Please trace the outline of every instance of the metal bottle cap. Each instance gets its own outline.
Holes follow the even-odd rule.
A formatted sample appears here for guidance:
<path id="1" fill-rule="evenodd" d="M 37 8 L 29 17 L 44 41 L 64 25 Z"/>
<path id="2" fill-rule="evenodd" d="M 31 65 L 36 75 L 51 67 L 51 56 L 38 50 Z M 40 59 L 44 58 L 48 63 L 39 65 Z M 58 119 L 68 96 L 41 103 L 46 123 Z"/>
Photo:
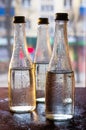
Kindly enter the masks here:
<path id="1" fill-rule="evenodd" d="M 48 18 L 38 18 L 38 24 L 49 24 Z"/>
<path id="2" fill-rule="evenodd" d="M 25 17 L 23 16 L 14 16 L 13 24 L 14 23 L 25 23 Z"/>
<path id="3" fill-rule="evenodd" d="M 56 13 L 56 17 L 55 20 L 63 20 L 68 21 L 69 20 L 68 17 L 68 13 Z"/>

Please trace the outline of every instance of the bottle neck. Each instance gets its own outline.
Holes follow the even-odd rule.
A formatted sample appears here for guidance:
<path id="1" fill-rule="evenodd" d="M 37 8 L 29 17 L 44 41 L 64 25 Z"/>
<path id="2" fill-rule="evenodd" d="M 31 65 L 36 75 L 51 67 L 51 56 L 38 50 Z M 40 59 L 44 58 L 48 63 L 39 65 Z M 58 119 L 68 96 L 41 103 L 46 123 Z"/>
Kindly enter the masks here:
<path id="1" fill-rule="evenodd" d="M 22 67 L 28 67 L 26 68 L 31 67 L 32 63 L 32 62 L 27 50 L 26 38 L 25 31 L 25 24 L 23 23 L 17 23 L 19 24 L 14 24 L 14 40 L 13 51 L 11 60 L 10 65 L 10 67 L 14 68 L 19 67 L 19 68 Z"/>
<path id="2" fill-rule="evenodd" d="M 17 45 L 15 46 L 20 46 L 21 47 L 25 42 L 26 44 L 26 40 L 25 37 L 26 39 L 25 28 L 25 24 L 23 23 L 17 23 L 19 24 L 14 24 L 14 39 L 15 45 L 13 46 Z"/>
<path id="3" fill-rule="evenodd" d="M 62 55 L 67 54 L 65 55 L 69 56 L 69 51 L 68 53 L 69 49 L 68 46 L 67 33 L 67 21 L 61 21 L 57 20 L 56 22 L 55 29 L 55 34 L 54 43 L 54 47 L 53 48 L 56 55 L 61 55 L 64 54 Z"/>
<path id="4" fill-rule="evenodd" d="M 67 38 L 67 21 L 56 21 L 55 30 L 55 37 L 56 41 L 58 39 L 58 41 L 54 42 L 58 44 L 64 43 L 62 44 L 67 44 L 68 43 Z M 58 35 L 58 38 L 57 37 Z"/>
<path id="5" fill-rule="evenodd" d="M 49 63 L 50 57 L 51 57 L 51 53 L 50 40 L 49 34 L 48 30 L 49 32 L 48 28 L 48 24 L 41 24 L 38 26 L 37 39 L 37 43 L 35 56 L 34 61 L 35 62 L 43 63 L 41 62 L 45 63 L 43 62 L 48 63 Z"/>
<path id="6" fill-rule="evenodd" d="M 49 66 L 49 70 L 66 71 L 64 70 L 69 71 L 71 71 L 72 70 L 71 65 L 69 54 L 69 50 L 67 36 L 67 21 L 62 21 L 64 20 L 59 21 L 61 20 L 56 20 L 55 29 L 55 34 L 54 43 L 53 52 L 50 62 Z"/>
<path id="7" fill-rule="evenodd" d="M 48 24 L 40 24 L 38 27 L 38 34 L 37 34 L 39 38 L 40 36 L 41 41 L 43 37 L 44 40 L 48 39 L 46 38 L 48 37 L 49 39 L 48 35 L 49 36 L 48 28 Z"/>

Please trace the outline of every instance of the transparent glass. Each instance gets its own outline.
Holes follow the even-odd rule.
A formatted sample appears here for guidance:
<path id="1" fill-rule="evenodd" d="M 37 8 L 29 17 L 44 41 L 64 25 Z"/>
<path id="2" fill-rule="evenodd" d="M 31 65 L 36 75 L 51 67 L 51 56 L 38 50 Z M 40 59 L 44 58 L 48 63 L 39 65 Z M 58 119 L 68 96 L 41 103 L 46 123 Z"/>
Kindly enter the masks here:
<path id="1" fill-rule="evenodd" d="M 25 23 L 18 23 L 14 24 L 14 42 L 15 42 L 13 46 L 13 51 L 12 56 L 9 67 L 8 79 L 9 93 L 9 100 L 10 110 L 16 112 L 22 112 L 33 111 L 35 109 L 36 105 L 36 101 L 35 86 L 35 72 L 34 67 L 31 61 L 27 51 L 25 31 Z"/>
<path id="2" fill-rule="evenodd" d="M 50 41 L 48 29 L 48 24 L 40 24 L 38 27 L 37 42 L 36 50 L 34 60 L 34 64 L 36 72 L 36 91 L 37 99 L 35 99 L 39 102 L 45 102 L 45 86 L 46 74 L 48 67 L 49 62 L 50 60 L 51 54 L 51 50 Z"/>
<path id="3" fill-rule="evenodd" d="M 67 38 L 67 21 L 60 20 L 56 20 L 55 31 L 55 35 L 53 51 L 52 56 L 50 61 L 49 66 L 47 73 L 46 80 L 46 118 L 50 119 L 63 120 L 71 119 L 73 117 L 74 111 L 74 90 L 75 82 L 74 73 L 72 69 L 70 60 L 69 55 L 68 43 Z"/>

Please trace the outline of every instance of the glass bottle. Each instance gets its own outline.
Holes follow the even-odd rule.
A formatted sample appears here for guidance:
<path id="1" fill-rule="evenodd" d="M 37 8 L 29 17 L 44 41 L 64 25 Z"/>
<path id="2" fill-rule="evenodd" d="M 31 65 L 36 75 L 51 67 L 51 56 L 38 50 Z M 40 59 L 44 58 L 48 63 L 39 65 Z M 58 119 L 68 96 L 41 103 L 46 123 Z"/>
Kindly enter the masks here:
<path id="1" fill-rule="evenodd" d="M 36 100 L 39 102 L 45 102 L 45 85 L 46 73 L 48 66 L 51 55 L 51 48 L 49 38 L 48 26 L 49 22 L 48 24 L 48 18 L 39 18 L 38 21 L 38 26 L 37 41 L 36 50 L 34 59 L 34 63 L 36 71 L 36 96 L 37 94 Z"/>
<path id="2" fill-rule="evenodd" d="M 46 103 L 46 118 L 54 120 L 64 120 L 71 119 L 73 117 L 74 111 L 74 85 L 75 87 L 74 73 L 71 66 L 69 55 L 68 45 L 67 36 L 67 28 L 68 14 L 66 13 L 56 13 L 55 32 L 54 45 L 52 54 L 47 73 L 46 80 L 46 97 L 45 95 Z"/>
<path id="3" fill-rule="evenodd" d="M 33 111 L 35 109 L 36 105 L 36 101 L 35 86 L 35 72 L 33 67 L 34 67 L 31 60 L 29 55 L 27 51 L 26 39 L 25 28 L 25 17 L 23 16 L 15 16 L 14 19 L 13 24 L 14 22 L 14 41 L 12 57 L 10 62 L 9 69 L 8 77 L 9 95 L 9 102 L 10 110 L 14 112 L 22 112 Z"/>

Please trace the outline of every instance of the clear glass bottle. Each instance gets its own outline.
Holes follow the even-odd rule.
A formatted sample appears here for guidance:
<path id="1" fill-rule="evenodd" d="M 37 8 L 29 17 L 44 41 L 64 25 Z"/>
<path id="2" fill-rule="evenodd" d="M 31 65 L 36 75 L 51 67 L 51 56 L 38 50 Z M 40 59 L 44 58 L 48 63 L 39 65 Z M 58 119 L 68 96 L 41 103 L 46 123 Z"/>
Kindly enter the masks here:
<path id="1" fill-rule="evenodd" d="M 47 70 L 46 83 L 46 104 L 46 118 L 54 120 L 64 120 L 71 119 L 73 117 L 74 111 L 74 85 L 75 87 L 74 73 L 71 66 L 69 55 L 68 45 L 67 36 L 67 28 L 68 14 L 66 13 L 56 13 L 56 17 L 55 32 L 54 45 L 51 59 L 49 65 L 48 72 Z"/>
<path id="2" fill-rule="evenodd" d="M 8 77 L 9 95 L 9 102 L 10 110 L 14 112 L 22 112 L 33 111 L 35 109 L 36 105 L 36 101 L 35 86 L 35 72 L 34 67 L 31 60 L 29 55 L 27 51 L 26 39 L 25 28 L 25 17 L 23 16 L 15 16 L 14 19 L 13 24 L 14 22 L 14 41 L 12 57 L 10 62 L 9 69 Z"/>
<path id="3" fill-rule="evenodd" d="M 39 102 L 45 102 L 45 85 L 46 73 L 50 59 L 51 55 L 51 49 L 49 36 L 48 23 L 49 25 L 48 20 L 48 18 L 39 18 L 38 21 L 38 26 L 37 41 L 36 50 L 34 59 L 34 63 L 36 72 L 36 96 L 37 94 L 36 100 Z"/>

